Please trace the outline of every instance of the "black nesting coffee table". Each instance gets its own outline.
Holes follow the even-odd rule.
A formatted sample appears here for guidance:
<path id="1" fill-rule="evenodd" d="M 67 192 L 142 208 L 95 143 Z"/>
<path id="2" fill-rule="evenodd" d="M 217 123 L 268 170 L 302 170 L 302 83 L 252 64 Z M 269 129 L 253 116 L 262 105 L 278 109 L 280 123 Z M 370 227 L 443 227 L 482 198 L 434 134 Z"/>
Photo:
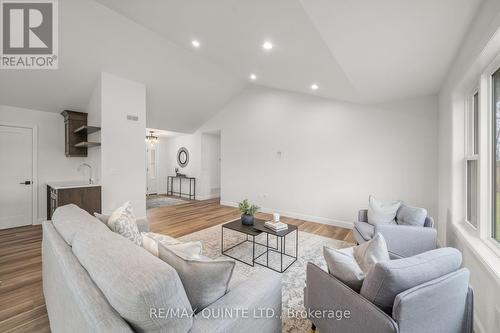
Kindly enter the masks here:
<path id="1" fill-rule="evenodd" d="M 287 230 L 276 232 L 270 229 L 265 226 L 265 220 L 255 218 L 254 225 L 252 226 L 247 226 L 242 224 L 240 219 L 229 222 L 222 225 L 221 246 L 222 254 L 229 257 L 251 266 L 255 264 L 263 266 L 280 273 L 284 272 L 297 260 L 298 254 L 298 230 L 297 226 L 289 224 Z M 241 246 L 247 242 L 251 243 L 252 258 L 250 262 L 241 259 L 227 253 L 236 247 Z M 235 231 L 245 235 L 246 239 L 225 249 L 224 246 L 224 229 Z M 286 253 L 286 237 L 294 232 L 295 232 L 295 253 L 292 254 Z M 269 265 L 269 253 L 272 252 L 279 254 L 280 260 L 280 269 L 275 269 Z M 283 267 L 283 258 L 286 257 L 293 259 L 286 267 Z M 266 238 L 265 244 L 262 239 L 260 242 L 256 241 L 256 237 L 264 233 Z M 259 246 L 264 247 L 264 251 L 256 256 L 256 245 Z M 276 237 L 276 246 L 270 246 L 269 239 Z M 259 259 L 264 257 L 262 256 L 266 256 L 265 263 L 256 261 Z"/>

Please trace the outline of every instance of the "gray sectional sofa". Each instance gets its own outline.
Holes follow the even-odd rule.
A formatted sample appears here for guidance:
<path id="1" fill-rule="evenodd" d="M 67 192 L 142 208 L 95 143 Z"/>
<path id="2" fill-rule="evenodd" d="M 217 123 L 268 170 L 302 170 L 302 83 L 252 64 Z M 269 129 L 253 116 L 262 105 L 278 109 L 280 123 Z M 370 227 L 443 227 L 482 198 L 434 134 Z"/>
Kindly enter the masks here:
<path id="1" fill-rule="evenodd" d="M 42 257 L 43 261 L 43 288 L 52 332 L 193 332 L 213 333 L 218 332 L 281 332 L 281 282 L 279 276 L 269 271 L 252 276 L 245 281 L 230 285 L 228 293 L 196 315 L 192 316 L 192 309 L 181 281 L 176 271 L 166 263 L 135 244 L 110 230 L 105 224 L 74 205 L 58 207 L 51 220 L 43 223 Z M 259 308 L 272 308 L 278 316 L 264 319 L 259 312 Z M 234 314 L 237 309 L 248 309 L 248 313 L 243 316 Z M 148 226 L 142 225 L 142 230 Z"/>

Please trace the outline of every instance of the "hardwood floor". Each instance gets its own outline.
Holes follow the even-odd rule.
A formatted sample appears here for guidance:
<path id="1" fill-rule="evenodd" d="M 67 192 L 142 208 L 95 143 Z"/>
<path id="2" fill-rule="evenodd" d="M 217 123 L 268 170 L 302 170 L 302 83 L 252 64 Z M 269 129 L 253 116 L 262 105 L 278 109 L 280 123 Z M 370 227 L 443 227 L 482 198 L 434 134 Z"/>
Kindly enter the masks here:
<path id="1" fill-rule="evenodd" d="M 41 245 L 42 235 L 41 226 L 29 226 L 4 230 L 0 230 L 0 332 L 50 332 L 42 289 L 42 274 Z"/>
<path id="2" fill-rule="evenodd" d="M 220 206 L 218 198 L 213 200 L 197 201 L 187 201 L 186 203 L 170 206 L 149 209 L 147 213 L 150 224 L 151 231 L 159 233 L 167 234 L 173 237 L 179 237 L 202 229 L 220 224 L 234 219 L 239 218 L 240 214 L 237 208 L 225 206 Z M 353 243 L 355 242 L 350 229 L 343 228 L 296 219 L 282 217 L 282 221 L 290 224 L 297 225 L 301 231 L 307 232 Z M 271 214 L 258 213 L 256 216 L 264 219 L 272 219 Z"/>
<path id="3" fill-rule="evenodd" d="M 27 332 L 50 332 L 49 324 L 42 289 L 41 241 L 42 237 L 41 226 L 28 226 L 12 229 L 0 230 L 0 332 L 12 333 Z M 237 218 L 240 214 L 236 208 L 221 206 L 217 200 L 208 200 L 204 201 L 192 201 L 172 206 L 155 208 L 148 210 L 148 218 L 151 224 L 151 231 L 178 237 Z M 354 242 L 350 230 L 342 228 L 300 220 L 283 217 L 284 222 L 297 225 L 301 231 L 312 233 L 350 242 Z M 269 214 L 260 213 L 256 216 L 263 218 L 271 218 Z"/>

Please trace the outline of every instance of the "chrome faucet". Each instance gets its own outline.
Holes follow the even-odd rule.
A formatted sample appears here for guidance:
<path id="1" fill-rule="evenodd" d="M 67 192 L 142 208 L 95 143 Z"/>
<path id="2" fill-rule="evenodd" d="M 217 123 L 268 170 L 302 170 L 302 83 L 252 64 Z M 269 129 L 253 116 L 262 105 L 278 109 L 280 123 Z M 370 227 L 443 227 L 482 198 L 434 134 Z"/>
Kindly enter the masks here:
<path id="1" fill-rule="evenodd" d="M 88 167 L 89 171 L 89 184 L 94 184 L 94 180 L 92 176 L 93 172 L 92 174 L 92 166 L 86 163 L 82 163 L 78 168 L 77 170 L 78 172 L 82 170 L 80 169 L 85 166 Z"/>

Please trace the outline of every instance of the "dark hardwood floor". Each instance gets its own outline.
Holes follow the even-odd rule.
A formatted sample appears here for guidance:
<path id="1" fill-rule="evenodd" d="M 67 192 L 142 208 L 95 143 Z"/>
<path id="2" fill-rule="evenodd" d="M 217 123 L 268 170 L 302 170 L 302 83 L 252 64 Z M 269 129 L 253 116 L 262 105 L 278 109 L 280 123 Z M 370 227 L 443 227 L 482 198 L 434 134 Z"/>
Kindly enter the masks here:
<path id="1" fill-rule="evenodd" d="M 0 332 L 50 332 L 49 324 L 45 306 L 42 288 L 41 242 L 42 238 L 41 226 L 29 226 L 17 228 L 0 230 Z M 219 205 L 219 200 L 207 200 L 205 201 L 192 201 L 172 206 L 155 208 L 148 210 L 148 218 L 151 224 L 151 231 L 178 237 L 240 217 L 236 208 Z M 284 222 L 297 225 L 301 231 L 312 233 L 350 242 L 354 242 L 350 230 L 342 228 L 300 220 L 283 217 Z M 269 214 L 258 213 L 258 217 L 265 218 L 270 218 Z"/>

